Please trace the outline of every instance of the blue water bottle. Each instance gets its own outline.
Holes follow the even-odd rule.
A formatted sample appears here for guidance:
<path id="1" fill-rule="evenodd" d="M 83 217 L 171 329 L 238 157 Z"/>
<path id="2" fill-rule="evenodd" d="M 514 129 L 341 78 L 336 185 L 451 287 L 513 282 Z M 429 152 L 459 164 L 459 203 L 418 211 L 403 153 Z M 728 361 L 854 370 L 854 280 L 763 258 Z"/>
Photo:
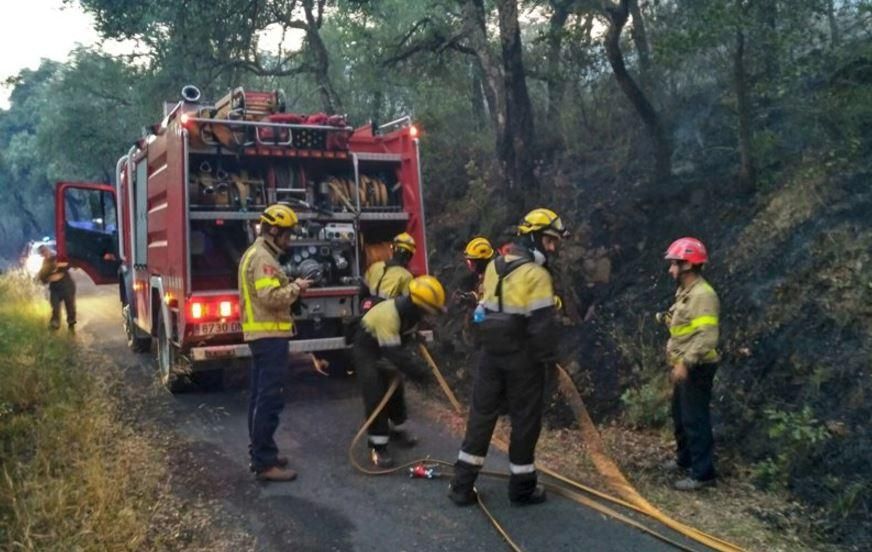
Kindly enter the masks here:
<path id="1" fill-rule="evenodd" d="M 479 303 L 476 307 L 473 313 L 473 322 L 477 324 L 483 322 L 486 317 L 486 311 L 482 303 Z"/>

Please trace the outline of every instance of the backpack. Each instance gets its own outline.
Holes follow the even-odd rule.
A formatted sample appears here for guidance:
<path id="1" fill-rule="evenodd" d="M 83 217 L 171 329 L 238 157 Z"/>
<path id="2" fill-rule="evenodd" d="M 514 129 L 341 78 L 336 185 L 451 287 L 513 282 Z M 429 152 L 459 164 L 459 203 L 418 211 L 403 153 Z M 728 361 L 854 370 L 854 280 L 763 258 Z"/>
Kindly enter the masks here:
<path id="1" fill-rule="evenodd" d="M 495 263 L 498 280 L 495 292 L 498 303 L 498 311 L 492 311 L 488 310 L 484 320 L 476 325 L 478 334 L 478 340 L 487 353 L 497 355 L 505 355 L 517 353 L 521 351 L 526 340 L 526 318 L 520 315 L 503 312 L 502 288 L 503 280 L 516 269 L 528 263 L 533 262 L 531 258 L 526 256 L 506 263 L 504 257 L 498 257 Z"/>

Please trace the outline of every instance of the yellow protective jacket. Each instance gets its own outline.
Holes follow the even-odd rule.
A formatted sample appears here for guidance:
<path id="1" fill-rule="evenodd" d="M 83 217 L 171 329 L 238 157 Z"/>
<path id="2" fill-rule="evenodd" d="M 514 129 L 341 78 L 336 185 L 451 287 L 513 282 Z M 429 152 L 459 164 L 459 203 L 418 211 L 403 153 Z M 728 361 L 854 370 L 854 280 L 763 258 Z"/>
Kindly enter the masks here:
<path id="1" fill-rule="evenodd" d="M 273 337 L 288 338 L 294 335 L 294 326 L 290 308 L 301 292 L 300 288 L 289 280 L 278 262 L 278 256 L 282 253 L 272 242 L 260 236 L 243 255 L 238 272 L 241 322 L 245 341 Z"/>
<path id="2" fill-rule="evenodd" d="M 670 307 L 666 319 L 669 327 L 670 337 L 667 344 L 667 357 L 671 363 L 682 360 L 688 365 L 705 364 L 718 362 L 720 358 L 717 348 L 719 336 L 719 302 L 716 292 L 705 279 L 699 277 L 686 288 L 681 287 L 677 290 L 674 304 Z"/>
<path id="3" fill-rule="evenodd" d="M 557 324 L 554 289 L 551 275 L 547 269 L 534 262 L 529 254 L 521 248 L 514 248 L 504 255 L 489 263 L 484 273 L 482 303 L 487 311 L 485 321 L 479 325 L 483 345 L 486 351 L 502 350 L 508 353 L 514 348 L 510 342 L 494 346 L 488 343 L 494 335 L 506 334 L 507 342 L 515 341 L 515 346 L 520 349 L 526 349 L 537 362 L 550 362 L 555 359 L 559 331 Z M 524 262 L 503 276 L 501 287 L 498 266 L 507 267 L 515 262 Z M 505 321 L 505 315 L 509 315 L 514 321 Z"/>
<path id="4" fill-rule="evenodd" d="M 409 284 L 414 278 L 412 274 L 404 267 L 399 265 L 387 263 L 383 260 L 372 264 L 366 272 L 364 276 L 364 280 L 369 290 L 370 295 L 388 299 L 403 295 L 409 295 Z"/>

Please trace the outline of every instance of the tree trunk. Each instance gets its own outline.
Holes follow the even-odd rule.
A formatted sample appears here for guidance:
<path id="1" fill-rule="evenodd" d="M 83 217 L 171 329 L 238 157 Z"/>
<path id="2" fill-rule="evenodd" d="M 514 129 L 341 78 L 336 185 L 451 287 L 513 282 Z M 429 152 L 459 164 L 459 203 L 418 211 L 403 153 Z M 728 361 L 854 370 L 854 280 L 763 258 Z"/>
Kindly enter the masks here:
<path id="1" fill-rule="evenodd" d="M 483 89 L 488 105 L 496 141 L 496 150 L 501 161 L 501 170 L 505 170 L 502 161 L 501 153 L 505 150 L 506 107 L 505 109 L 506 96 L 503 70 L 498 58 L 491 50 L 486 32 L 486 14 L 483 0 L 465 0 L 462 7 L 469 45 L 474 54 L 482 79 Z"/>
<path id="2" fill-rule="evenodd" d="M 501 158 L 506 167 L 509 187 L 519 199 L 529 200 L 536 195 L 527 192 L 538 187 L 534 173 L 533 153 L 534 127 L 533 110 L 526 83 L 526 74 L 523 63 L 523 51 L 518 17 L 517 0 L 498 0 L 497 5 L 498 10 L 506 95 L 506 122 L 503 154 Z"/>
<path id="3" fill-rule="evenodd" d="M 671 179 L 671 161 L 672 149 L 671 142 L 655 109 L 629 73 L 626 67 L 623 54 L 620 48 L 620 37 L 628 16 L 629 0 L 620 0 L 619 5 L 606 8 L 610 23 L 605 38 L 605 48 L 608 60 L 612 68 L 619 86 L 633 105 L 641 119 L 654 145 L 655 165 L 655 171 L 657 179 L 662 184 L 668 183 Z"/>
<path id="4" fill-rule="evenodd" d="M 736 31 L 736 49 L 734 55 L 734 83 L 737 102 L 738 126 L 738 142 L 740 162 L 738 177 L 738 183 L 740 191 L 747 193 L 753 190 L 755 186 L 755 170 L 752 153 L 752 145 L 751 112 L 747 79 L 744 56 L 745 46 L 745 35 L 741 28 Z"/>
<path id="5" fill-rule="evenodd" d="M 476 63 L 470 63 L 471 83 L 471 95 L 470 93 L 471 109 L 477 130 L 485 127 L 488 114 L 488 108 L 486 104 L 484 92 L 484 86 L 482 78 L 482 72 L 480 64 Z"/>
<path id="6" fill-rule="evenodd" d="M 835 11 L 835 0 L 828 0 L 827 5 L 827 17 L 830 30 L 831 40 L 831 45 L 835 47 L 839 46 L 841 42 L 840 31 Z"/>
<path id="7" fill-rule="evenodd" d="M 564 32 L 564 27 L 569 15 L 569 11 L 564 2 L 552 1 L 552 14 L 549 20 L 549 30 L 546 38 L 547 46 L 547 116 L 549 124 L 554 128 L 559 128 L 561 117 L 560 110 L 566 87 L 566 81 L 561 71 L 561 55 Z"/>
<path id="8" fill-rule="evenodd" d="M 640 81 L 642 89 L 649 94 L 653 94 L 653 89 L 651 79 L 651 63 L 650 48 L 647 37 L 644 21 L 641 10 L 639 6 L 639 0 L 629 0 L 629 8 L 632 19 L 631 35 L 636 49 L 639 60 L 639 67 Z"/>
<path id="9" fill-rule="evenodd" d="M 324 111 L 329 114 L 340 113 L 344 111 L 341 100 L 336 92 L 329 75 L 329 53 L 320 35 L 320 16 L 316 17 L 313 11 L 313 0 L 305 0 L 303 4 L 306 20 L 306 37 L 309 53 L 313 59 L 313 65 L 312 69 L 318 89 Z"/>

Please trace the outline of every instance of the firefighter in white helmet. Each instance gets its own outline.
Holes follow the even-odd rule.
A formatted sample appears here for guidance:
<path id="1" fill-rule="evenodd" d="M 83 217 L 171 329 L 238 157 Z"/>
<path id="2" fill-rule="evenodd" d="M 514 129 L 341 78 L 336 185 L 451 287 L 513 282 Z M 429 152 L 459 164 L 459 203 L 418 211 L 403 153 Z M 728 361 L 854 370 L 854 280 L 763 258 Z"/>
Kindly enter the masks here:
<path id="1" fill-rule="evenodd" d="M 423 316 L 442 314 L 445 309 L 445 291 L 440 282 L 433 276 L 425 275 L 413 279 L 409 285 L 409 296 L 404 295 L 375 304 L 362 318 L 354 339 L 353 356 L 358 379 L 361 387 L 366 419 L 370 416 L 382 399 L 390 384 L 391 376 L 400 377 L 397 369 L 414 378 L 422 378 L 428 373 L 404 345 L 417 340 L 417 325 Z M 380 415 L 376 417 L 368 432 L 368 440 L 373 464 L 379 467 L 388 467 L 394 464 L 387 445 L 392 440 L 402 446 L 413 446 L 417 440 L 402 426 L 408 417 L 401 378 L 399 386 Z"/>
<path id="2" fill-rule="evenodd" d="M 520 505 L 536 504 L 545 501 L 545 489 L 538 484 L 534 461 L 535 450 L 541 428 L 544 405 L 543 395 L 546 371 L 554 365 L 558 331 L 552 278 L 545 266 L 548 256 L 556 253 L 560 243 L 568 234 L 559 216 L 549 209 L 540 208 L 529 212 L 519 224 L 517 241 L 504 249 L 502 254 L 489 264 L 485 272 L 483 293 L 484 319 L 477 324 L 483 355 L 474 379 L 473 395 L 466 431 L 450 486 L 449 498 L 459 506 L 476 503 L 475 481 L 485 459 L 495 425 L 503 404 L 507 403 L 512 426 L 509 449 L 510 475 L 508 493 L 512 503 Z"/>
<path id="3" fill-rule="evenodd" d="M 294 211 L 284 203 L 267 206 L 260 218 L 260 235 L 243 255 L 239 266 L 238 281 L 242 331 L 251 351 L 250 393 L 248 418 L 250 466 L 259 480 L 274 481 L 290 481 L 296 478 L 296 472 L 288 467 L 287 457 L 280 456 L 274 437 L 280 414 L 284 407 L 283 382 L 288 364 L 288 340 L 296 333 L 290 307 L 309 286 L 311 282 L 305 279 L 290 281 L 277 260 L 291 244 L 292 230 L 299 220 Z"/>

